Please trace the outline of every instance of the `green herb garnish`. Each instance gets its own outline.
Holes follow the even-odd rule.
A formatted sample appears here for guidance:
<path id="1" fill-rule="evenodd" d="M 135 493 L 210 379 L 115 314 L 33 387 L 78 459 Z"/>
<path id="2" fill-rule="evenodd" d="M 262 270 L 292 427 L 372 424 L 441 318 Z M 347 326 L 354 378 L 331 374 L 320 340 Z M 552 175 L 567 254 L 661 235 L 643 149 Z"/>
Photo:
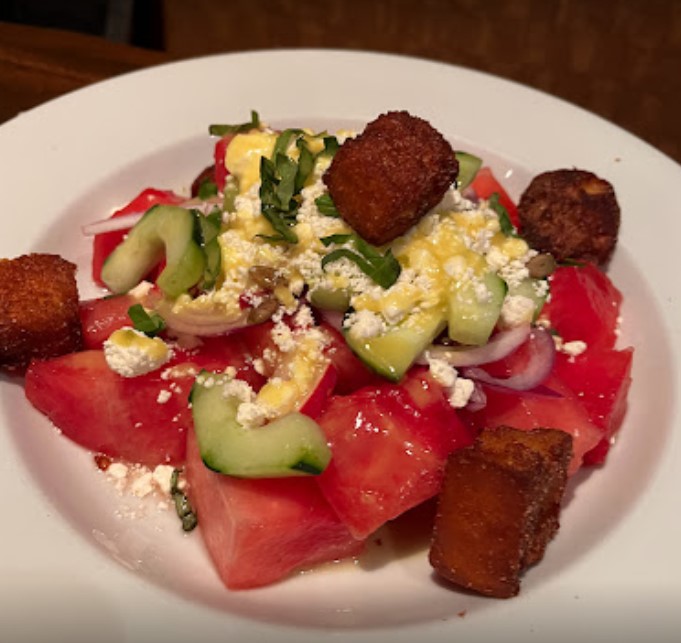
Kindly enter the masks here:
<path id="1" fill-rule="evenodd" d="M 338 150 L 340 146 L 336 137 L 334 136 L 326 136 L 323 138 L 324 144 L 324 150 L 320 154 L 328 155 L 333 157 Z"/>
<path id="2" fill-rule="evenodd" d="M 315 157 L 310 151 L 304 139 L 304 131 L 297 129 L 286 129 L 278 136 L 271 160 L 265 157 L 261 157 L 260 172 L 261 184 L 260 188 L 261 212 L 274 229 L 275 235 L 259 235 L 262 239 L 274 243 L 284 242 L 289 243 L 298 243 L 298 238 L 293 229 L 297 222 L 296 218 L 301 199 L 300 192 L 314 168 Z M 298 162 L 291 159 L 286 153 L 293 139 L 299 151 Z"/>
<path id="3" fill-rule="evenodd" d="M 246 132 L 252 129 L 259 129 L 261 125 L 258 113 L 254 109 L 251 112 L 251 121 L 239 124 L 213 124 L 209 126 L 209 134 L 216 136 L 224 136 L 228 134 L 234 134 Z"/>
<path id="4" fill-rule="evenodd" d="M 340 233 L 327 236 L 320 238 L 320 240 L 325 247 L 327 247 L 332 244 L 343 244 L 353 239 L 355 235 L 349 234 Z"/>
<path id="5" fill-rule="evenodd" d="M 197 516 L 187 496 L 179 485 L 180 469 L 174 469 L 171 476 L 170 487 L 170 494 L 173 500 L 177 514 L 181 521 L 183 531 L 188 532 L 192 531 L 198 524 Z"/>
<path id="6" fill-rule="evenodd" d="M 322 215 L 331 217 L 336 218 L 341 217 L 330 195 L 326 193 L 315 199 L 315 204 Z"/>
<path id="7" fill-rule="evenodd" d="M 220 274 L 221 266 L 221 251 L 218 240 L 222 224 L 222 211 L 218 208 L 214 208 L 210 214 L 206 215 L 195 212 L 196 220 L 198 224 L 198 234 L 200 245 L 203 250 L 206 261 L 206 265 L 201 284 L 202 290 L 208 290 L 214 286 Z"/>
<path id="8" fill-rule="evenodd" d="M 293 198 L 297 168 L 295 162 L 285 156 L 278 154 L 274 162 L 265 157 L 261 157 L 260 172 L 261 182 L 260 191 L 261 207 L 262 213 L 275 231 L 276 235 L 258 235 L 263 239 L 273 242 L 280 242 L 297 243 L 298 237 L 292 229 L 296 222 L 297 204 Z"/>
<path id="9" fill-rule="evenodd" d="M 165 322 L 161 316 L 153 312 L 149 314 L 141 304 L 135 304 L 128 309 L 128 315 L 132 322 L 134 329 L 150 337 L 154 337 L 164 330 L 166 326 Z"/>
<path id="10" fill-rule="evenodd" d="M 508 236 L 517 236 L 517 230 L 511 221 L 508 213 L 505 207 L 499 202 L 499 193 L 495 192 L 488 198 L 489 207 L 497 213 L 499 221 L 501 232 Z"/>
<path id="11" fill-rule="evenodd" d="M 390 288 L 397 280 L 401 272 L 401 266 L 389 248 L 383 255 L 373 246 L 354 234 L 338 234 L 321 238 L 322 243 L 327 247 L 333 243 L 339 244 L 351 241 L 358 252 L 345 248 L 339 248 L 326 255 L 322 260 L 321 265 L 324 270 L 328 264 L 345 257 L 352 261 L 373 281 L 385 289 Z"/>
<path id="12" fill-rule="evenodd" d="M 205 200 L 209 198 L 218 194 L 218 189 L 217 184 L 213 181 L 208 178 L 202 181 L 198 189 L 198 193 L 197 195 L 201 200 Z"/>

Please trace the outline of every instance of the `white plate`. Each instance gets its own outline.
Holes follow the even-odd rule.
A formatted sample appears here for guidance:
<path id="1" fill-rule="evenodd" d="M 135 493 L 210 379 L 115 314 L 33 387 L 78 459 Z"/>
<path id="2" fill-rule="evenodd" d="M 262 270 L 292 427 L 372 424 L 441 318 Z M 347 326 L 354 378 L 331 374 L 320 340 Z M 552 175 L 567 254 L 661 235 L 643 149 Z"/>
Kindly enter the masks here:
<path id="1" fill-rule="evenodd" d="M 88 282 L 88 243 L 79 236 L 79 225 L 103 216 L 146 186 L 185 188 L 196 172 L 211 161 L 208 123 L 244 121 L 253 107 L 273 125 L 358 126 L 388 109 L 406 109 L 429 120 L 461 148 L 482 152 L 516 197 L 532 175 L 546 169 L 575 166 L 589 169 L 613 182 L 623 211 L 623 229 L 611 273 L 625 295 L 621 345 L 636 345 L 629 413 L 607 466 L 573 482 L 560 531 L 543 562 L 525 576 L 520 596 L 508 601 L 486 599 L 448 590 L 432 580 L 423 552 L 307 574 L 263 590 L 229 593 L 221 587 L 196 536 L 180 536 L 173 516 L 149 509 L 146 521 L 120 515 L 128 506 L 93 469 L 91 457 L 50 430 L 46 422 L 25 402 L 19 384 L 4 379 L 0 388 L 0 485 L 4 491 L 0 563 L 0 616 L 2 639 L 27 643 L 43 639 L 99 642 L 201 640 L 318 641 L 321 629 L 346 641 L 482 641 L 569 640 L 669 641 L 681 626 L 681 514 L 678 501 L 681 479 L 676 363 L 681 357 L 681 313 L 678 278 L 670 265 L 678 255 L 681 221 L 676 190 L 681 181 L 681 168 L 651 147 L 595 116 L 541 93 L 489 76 L 446 65 L 405 58 L 360 53 L 298 50 L 217 56 L 158 67 L 97 84 L 27 112 L 0 128 L 0 192 L 3 206 L 0 257 L 38 250 L 58 252 L 79 263 L 82 296 L 95 294 Z"/>

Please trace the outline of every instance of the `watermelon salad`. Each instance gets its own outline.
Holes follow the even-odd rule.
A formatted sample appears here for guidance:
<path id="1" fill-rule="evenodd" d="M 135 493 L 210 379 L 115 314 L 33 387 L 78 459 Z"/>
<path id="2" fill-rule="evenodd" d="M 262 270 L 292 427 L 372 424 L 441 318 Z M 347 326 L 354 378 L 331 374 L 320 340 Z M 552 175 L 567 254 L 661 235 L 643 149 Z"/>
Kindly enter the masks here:
<path id="1" fill-rule="evenodd" d="M 506 425 L 522 429 L 553 427 L 573 435 L 573 453 L 569 473 L 605 462 L 625 412 L 634 349 L 616 347 L 622 296 L 603 269 L 589 262 L 560 264 L 548 274 L 531 275 L 527 264 L 539 254 L 523 241 L 515 204 L 482 159 L 458 151 L 459 177 L 434 207 L 404 235 L 381 247 L 368 244 L 340 216 L 322 179 L 337 151 L 353 134 L 269 129 L 254 112 L 249 123 L 210 127 L 216 141 L 214 162 L 195 179 L 190 196 L 150 186 L 111 216 L 83 228 L 93 240 L 92 277 L 107 295 L 80 303 L 84 350 L 31 363 L 25 378 L 25 395 L 66 437 L 92 452 L 101 469 L 120 463 L 173 470 L 170 492 L 186 530 L 201 538 L 225 587 L 235 590 L 264 586 L 320 563 L 358 556 L 379 527 L 438 495 L 448 455 L 471 444 L 482 428 Z"/>

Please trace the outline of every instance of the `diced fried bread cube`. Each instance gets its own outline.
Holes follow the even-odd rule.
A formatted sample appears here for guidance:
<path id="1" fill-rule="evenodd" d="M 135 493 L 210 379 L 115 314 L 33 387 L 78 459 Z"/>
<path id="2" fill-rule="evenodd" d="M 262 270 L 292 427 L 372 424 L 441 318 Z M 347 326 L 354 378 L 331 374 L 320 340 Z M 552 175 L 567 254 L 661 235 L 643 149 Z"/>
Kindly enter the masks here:
<path id="1" fill-rule="evenodd" d="M 553 429 L 518 430 L 508 427 L 484 430 L 472 446 L 454 452 L 449 459 L 439 500 L 430 555 L 431 564 L 440 576 L 466 589 L 493 597 L 504 598 L 515 596 L 520 590 L 520 577 L 527 567 L 537 562 L 543 557 L 546 546 L 558 529 L 560 508 L 567 478 L 567 469 L 572 450 L 572 437 L 565 432 Z"/>
<path id="2" fill-rule="evenodd" d="M 51 357 L 79 350 L 82 343 L 82 333 L 78 305 L 78 294 L 75 276 L 77 266 L 56 255 L 44 254 L 31 254 L 12 259 L 0 259 L 0 369 L 12 372 L 22 372 L 32 359 Z"/>
<path id="3" fill-rule="evenodd" d="M 336 207 L 342 218 L 362 237 L 373 244 L 382 245 L 405 233 L 440 201 L 458 175 L 458 164 L 450 144 L 426 121 L 402 111 L 384 114 L 368 124 L 362 134 L 345 142 L 338 151 L 323 178 Z"/>

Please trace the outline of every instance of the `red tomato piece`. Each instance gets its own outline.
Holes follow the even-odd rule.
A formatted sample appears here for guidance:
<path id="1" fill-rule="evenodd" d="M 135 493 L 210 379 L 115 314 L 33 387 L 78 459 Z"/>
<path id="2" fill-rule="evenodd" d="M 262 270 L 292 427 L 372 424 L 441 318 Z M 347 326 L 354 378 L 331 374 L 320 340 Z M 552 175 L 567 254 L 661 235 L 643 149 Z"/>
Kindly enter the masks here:
<path id="1" fill-rule="evenodd" d="M 178 204 L 184 201 L 184 198 L 170 191 L 160 190 L 150 188 L 144 190 L 127 205 L 112 214 L 112 218 L 139 212 L 144 212 L 154 205 L 161 204 Z M 106 287 L 101 280 L 101 269 L 105 260 L 122 241 L 128 230 L 101 233 L 94 237 L 93 247 L 92 275 L 96 284 Z"/>
<path id="2" fill-rule="evenodd" d="M 580 355 L 573 357 L 558 355 L 554 371 L 560 379 L 576 396 L 585 409 L 592 423 L 600 429 L 603 435 L 598 445 L 584 455 L 585 464 L 601 464 L 605 461 L 610 445 L 612 436 L 618 431 L 625 415 L 628 391 L 631 383 L 631 371 L 633 355 L 633 348 L 622 350 L 603 349 L 599 350 L 587 350 Z"/>
<path id="3" fill-rule="evenodd" d="M 336 381 L 333 393 L 343 395 L 353 392 L 365 386 L 385 383 L 384 379 L 371 371 L 355 355 L 347 345 L 340 332 L 323 322 L 319 327 L 329 335 L 330 341 L 325 350 L 325 354 L 330 360 L 336 374 Z M 271 332 L 274 326 L 272 322 L 267 322 L 244 329 L 239 334 L 253 356 L 262 356 L 265 350 L 269 350 L 277 354 L 279 350 L 272 338 Z"/>
<path id="4" fill-rule="evenodd" d="M 519 429 L 552 428 L 563 430 L 571 434 L 573 438 L 573 455 L 569 469 L 569 475 L 575 473 L 582 463 L 584 455 L 598 444 L 602 437 L 602 431 L 592 423 L 586 411 L 574 393 L 553 374 L 543 383 L 551 393 L 542 394 L 534 392 L 523 393 L 516 391 L 508 391 L 488 386 L 484 387 L 487 400 L 486 407 L 474 412 L 463 410 L 460 415 L 468 425 L 478 430 L 506 425 Z"/>
<path id="5" fill-rule="evenodd" d="M 230 173 L 225 164 L 225 158 L 228 145 L 234 137 L 234 135 L 230 134 L 225 136 L 224 136 L 217 141 L 214 148 L 214 179 L 219 191 L 223 192 L 226 180 Z"/>
<path id="6" fill-rule="evenodd" d="M 405 377 L 405 384 L 368 387 L 347 396 L 332 397 L 318 422 L 327 435 L 333 454 L 330 464 L 317 481 L 325 497 L 356 538 L 364 538 L 383 524 L 435 495 L 439 489 L 447 457 L 453 450 L 471 444 L 474 434 L 458 420 L 456 413 L 448 404 L 440 387 L 419 372 Z"/>
<path id="7" fill-rule="evenodd" d="M 612 348 L 616 342 L 618 320 L 622 298 L 621 294 L 606 274 L 593 264 L 588 263 L 580 266 L 569 266 L 559 267 L 550 278 L 551 298 L 542 311 L 542 318 L 547 318 L 565 342 L 579 340 L 586 342 L 589 348 Z"/>
<path id="8" fill-rule="evenodd" d="M 327 347 L 325 353 L 329 358 L 337 373 L 337 379 L 334 393 L 341 395 L 346 395 L 366 386 L 374 386 L 386 382 L 383 378 L 372 371 L 354 354 L 345 341 L 341 333 L 326 323 L 322 323 L 321 327 L 329 334 L 331 341 Z"/>
<path id="9" fill-rule="evenodd" d="M 482 199 L 489 199 L 494 193 L 498 193 L 499 197 L 499 202 L 506 210 L 512 223 L 516 229 L 520 229 L 517 207 L 506 191 L 496 178 L 489 167 L 481 167 L 469 187 L 473 190 L 478 197 Z"/>
<path id="10" fill-rule="evenodd" d="M 295 570 L 359 554 L 363 547 L 363 541 L 354 538 L 324 499 L 313 479 L 300 477 L 273 479 L 239 479 L 211 471 L 202 462 L 192 430 L 188 437 L 186 473 L 190 499 L 199 516 L 199 530 L 222 581 L 229 589 L 244 589 L 264 586 L 280 580 Z"/>
<path id="11" fill-rule="evenodd" d="M 110 297 L 90 300 L 80 302 L 79 311 L 83 333 L 83 343 L 85 349 L 101 349 L 103 344 L 114 331 L 125 326 L 131 326 L 131 321 L 127 310 L 133 305 L 139 302 L 129 294 Z"/>

